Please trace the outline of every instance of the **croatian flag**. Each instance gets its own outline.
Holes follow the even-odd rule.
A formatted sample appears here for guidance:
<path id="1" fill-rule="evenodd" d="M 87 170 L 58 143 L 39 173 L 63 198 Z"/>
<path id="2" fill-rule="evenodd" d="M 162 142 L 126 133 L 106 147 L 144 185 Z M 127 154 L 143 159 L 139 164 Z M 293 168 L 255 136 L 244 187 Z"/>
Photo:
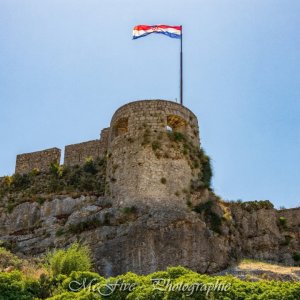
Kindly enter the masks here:
<path id="1" fill-rule="evenodd" d="M 160 25 L 138 25 L 134 27 L 133 32 L 133 39 L 136 39 L 147 35 L 153 33 L 157 33 L 166 35 L 172 38 L 176 38 L 180 39 L 182 34 L 182 26 L 178 26 Z"/>

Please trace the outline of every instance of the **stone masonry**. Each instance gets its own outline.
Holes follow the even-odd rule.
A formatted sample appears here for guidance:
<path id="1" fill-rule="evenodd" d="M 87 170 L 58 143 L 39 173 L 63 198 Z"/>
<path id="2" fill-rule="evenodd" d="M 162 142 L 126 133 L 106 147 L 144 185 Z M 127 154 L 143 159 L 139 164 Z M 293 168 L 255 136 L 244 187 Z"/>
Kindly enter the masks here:
<path id="1" fill-rule="evenodd" d="M 65 149 L 64 161 L 64 165 L 68 166 L 77 165 L 83 165 L 87 158 L 91 157 L 91 158 L 95 159 L 99 157 L 102 157 L 107 149 L 107 144 L 109 131 L 109 127 L 101 131 L 101 136 L 99 140 L 95 140 L 66 146 Z"/>
<path id="2" fill-rule="evenodd" d="M 298 263 L 294 255 L 300 253 L 300 208 L 277 211 L 269 205 L 244 205 L 224 201 L 207 188 L 195 189 L 193 184 L 198 182 L 202 171 L 198 159 L 200 147 L 198 122 L 196 117 L 189 109 L 174 102 L 161 100 L 143 100 L 129 103 L 119 108 L 113 116 L 109 128 L 102 130 L 100 139 L 66 146 L 64 164 L 69 165 L 81 164 L 89 157 L 106 157 L 106 195 L 47 195 L 47 201 L 40 203 L 33 198 L 28 199 L 22 191 L 15 194 L 22 200 L 9 212 L 6 205 L 9 194 L 5 195 L 0 206 L 0 238 L 20 253 L 30 256 L 44 253 L 50 249 L 67 247 L 76 240 L 84 241 L 91 248 L 96 270 L 103 276 L 115 276 L 129 271 L 143 274 L 163 270 L 169 266 L 181 265 L 201 273 L 214 273 L 225 269 L 242 258 L 260 259 L 292 265 Z M 60 150 L 56 148 L 17 156 L 16 173 L 28 173 L 34 168 L 47 171 L 51 162 L 60 162 Z M 75 234 L 69 228 L 82 228 L 82 224 L 95 224 Z M 201 212 L 193 210 L 198 204 L 210 204 Z"/>
<path id="3" fill-rule="evenodd" d="M 106 193 L 113 198 L 117 205 L 131 205 L 136 201 L 150 204 L 154 202 L 176 204 L 186 204 L 182 192 L 189 190 L 192 180 L 196 179 L 200 171 L 199 166 L 193 167 L 191 163 L 180 148 L 171 141 L 169 135 L 173 133 L 182 134 L 188 139 L 188 143 L 197 151 L 200 147 L 198 122 L 196 116 L 187 108 L 175 102 L 162 100 L 143 100 L 129 103 L 119 108 L 112 117 L 110 127 L 102 130 L 100 139 L 65 146 L 64 166 L 82 165 L 90 157 L 94 159 L 107 154 L 107 184 Z M 29 172 L 35 167 L 43 171 L 48 170 L 51 163 L 55 162 L 59 163 L 60 155 L 60 149 L 55 148 L 33 153 L 17 155 L 16 172 L 22 173 Z"/>
<path id="4" fill-rule="evenodd" d="M 103 157 L 107 149 L 108 138 L 109 134 L 109 128 L 106 128 L 101 131 L 101 135 L 100 139 L 91 141 L 84 142 L 76 144 L 69 145 L 65 147 L 64 164 L 65 166 L 81 165 L 90 157 L 94 159 L 99 157 Z M 48 171 L 51 164 L 54 163 L 60 164 L 61 150 L 57 148 L 48 149 L 36 152 L 28 153 L 17 155 L 15 173 L 19 173 L 21 174 L 30 172 L 35 168 L 41 171 Z"/>
<path id="5" fill-rule="evenodd" d="M 191 180 L 195 178 L 200 170 L 196 168 L 192 169 L 185 156 L 169 141 L 168 132 L 182 132 L 198 150 L 200 146 L 199 137 L 198 122 L 196 116 L 187 108 L 174 102 L 159 100 L 143 100 L 129 103 L 118 109 L 112 118 L 109 137 L 107 169 L 108 193 L 119 206 L 126 206 L 131 205 L 135 202 L 149 204 L 155 203 L 168 204 L 185 204 L 182 191 L 190 188 Z"/>
<path id="6" fill-rule="evenodd" d="M 41 171 L 48 171 L 51 164 L 54 163 L 60 163 L 61 150 L 57 148 L 50 148 L 52 149 L 48 149 L 31 153 L 28 153 L 17 155 L 15 173 L 19 173 L 20 174 L 29 172 L 36 168 L 40 170 Z"/>

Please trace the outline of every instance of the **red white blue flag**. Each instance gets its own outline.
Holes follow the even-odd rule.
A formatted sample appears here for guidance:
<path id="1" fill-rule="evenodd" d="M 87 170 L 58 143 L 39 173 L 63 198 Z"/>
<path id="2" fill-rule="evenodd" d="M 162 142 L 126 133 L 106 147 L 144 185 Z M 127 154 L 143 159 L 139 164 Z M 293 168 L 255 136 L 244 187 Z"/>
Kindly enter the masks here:
<path id="1" fill-rule="evenodd" d="M 182 34 L 182 26 L 178 26 L 160 25 L 138 25 L 134 27 L 133 32 L 133 39 L 136 39 L 147 35 L 153 33 L 157 33 L 166 35 L 172 38 L 176 38 L 180 39 Z"/>

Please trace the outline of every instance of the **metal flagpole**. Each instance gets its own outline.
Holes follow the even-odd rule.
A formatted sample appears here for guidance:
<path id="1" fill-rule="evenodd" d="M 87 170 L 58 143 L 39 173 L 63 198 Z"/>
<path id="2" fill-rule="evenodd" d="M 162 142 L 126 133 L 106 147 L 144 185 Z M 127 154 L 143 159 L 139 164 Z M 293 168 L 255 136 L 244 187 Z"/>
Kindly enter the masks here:
<path id="1" fill-rule="evenodd" d="M 180 104 L 183 105 L 183 57 L 182 48 L 183 34 L 183 30 L 181 25 L 181 31 L 180 48 Z"/>

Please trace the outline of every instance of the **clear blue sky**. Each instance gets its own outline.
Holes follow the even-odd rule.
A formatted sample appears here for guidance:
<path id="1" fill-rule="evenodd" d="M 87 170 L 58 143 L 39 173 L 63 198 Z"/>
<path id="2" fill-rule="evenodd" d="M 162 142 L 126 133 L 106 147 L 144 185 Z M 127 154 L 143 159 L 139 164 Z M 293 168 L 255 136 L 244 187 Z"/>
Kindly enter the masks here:
<path id="1" fill-rule="evenodd" d="M 204 0 L 142 1 L 130 0 L 0 0 L 0 141 L 0 175 L 13 174 L 16 154 L 38 150 L 56 146 L 63 149 L 64 145 L 97 138 L 101 128 L 108 126 L 112 115 L 118 107 L 132 100 L 159 98 L 173 100 L 179 97 L 179 40 L 159 35 L 153 35 L 133 41 L 131 37 L 132 26 L 139 24 L 155 24 L 184 25 L 184 55 L 185 105 L 198 115 L 202 145 L 213 159 L 215 191 L 225 199 L 235 199 L 249 200 L 270 199 L 277 206 L 293 207 L 300 205 L 300 33 L 300 0 Z"/>

